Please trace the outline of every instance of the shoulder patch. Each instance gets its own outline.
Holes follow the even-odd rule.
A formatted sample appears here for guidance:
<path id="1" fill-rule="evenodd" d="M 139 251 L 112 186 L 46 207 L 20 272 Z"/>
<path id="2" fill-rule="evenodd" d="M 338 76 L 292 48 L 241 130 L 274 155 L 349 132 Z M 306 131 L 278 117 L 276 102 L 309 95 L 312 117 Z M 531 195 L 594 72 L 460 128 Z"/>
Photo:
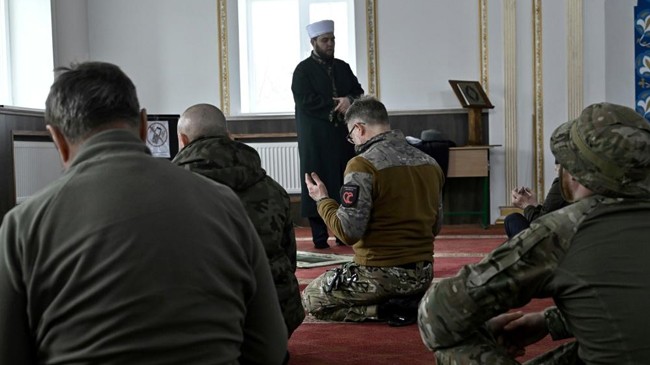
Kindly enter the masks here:
<path id="1" fill-rule="evenodd" d="M 358 200 L 359 194 L 359 185 L 346 184 L 341 187 L 340 193 L 340 197 L 342 206 L 347 207 L 351 207 L 356 206 Z"/>

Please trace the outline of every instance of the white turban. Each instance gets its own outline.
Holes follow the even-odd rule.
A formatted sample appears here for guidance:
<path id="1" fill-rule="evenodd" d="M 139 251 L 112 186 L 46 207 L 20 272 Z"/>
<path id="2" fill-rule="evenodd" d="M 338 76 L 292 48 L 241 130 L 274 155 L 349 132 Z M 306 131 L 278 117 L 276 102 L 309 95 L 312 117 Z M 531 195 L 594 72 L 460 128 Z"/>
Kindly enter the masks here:
<path id="1" fill-rule="evenodd" d="M 310 38 L 311 39 L 327 33 L 334 33 L 334 22 L 331 20 L 322 20 L 311 24 L 307 25 L 307 31 Z"/>

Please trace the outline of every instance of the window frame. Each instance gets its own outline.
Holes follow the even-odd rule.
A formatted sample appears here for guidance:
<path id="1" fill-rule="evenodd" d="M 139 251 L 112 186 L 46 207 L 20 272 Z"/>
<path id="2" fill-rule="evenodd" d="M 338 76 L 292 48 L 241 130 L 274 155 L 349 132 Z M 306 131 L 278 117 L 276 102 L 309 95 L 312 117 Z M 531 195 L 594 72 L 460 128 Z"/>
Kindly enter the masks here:
<path id="1" fill-rule="evenodd" d="M 293 115 L 293 111 L 280 113 L 242 113 L 240 108 L 239 61 L 238 21 L 227 21 L 231 19 L 238 19 L 238 0 L 217 0 L 217 19 L 219 35 L 218 39 L 219 59 L 219 71 L 221 107 L 225 115 L 230 116 L 284 116 Z M 356 44 L 354 52 L 356 59 L 356 63 L 351 65 L 356 71 L 357 77 L 367 93 L 379 97 L 377 66 L 376 35 L 375 25 L 376 21 L 376 0 L 365 0 L 365 2 L 354 1 L 354 22 L 356 30 L 354 35 Z M 308 41 L 304 41 L 305 46 L 311 48 Z M 308 37 L 305 29 L 304 38 Z M 365 32 L 362 30 L 365 23 Z"/>
<path id="2" fill-rule="evenodd" d="M 239 93 L 232 95 L 237 113 L 244 115 L 269 114 L 285 114 L 293 111 L 293 101 L 290 89 L 291 82 L 290 77 L 292 70 L 299 62 L 308 57 L 312 49 L 306 29 L 308 24 L 326 18 L 334 19 L 341 31 L 337 32 L 339 43 L 337 43 L 338 56 L 350 64 L 356 74 L 355 14 L 354 0 L 276 0 L 276 6 L 286 17 L 283 25 L 290 23 L 290 27 L 281 31 L 279 26 L 275 38 L 260 35 L 259 25 L 267 20 L 266 16 L 259 18 L 260 7 L 274 6 L 274 2 L 267 0 L 237 0 L 237 32 L 239 55 L 239 71 L 235 75 L 235 80 L 238 84 Z M 268 17 L 270 23 L 279 18 L 277 15 Z M 325 9 L 314 9 L 319 5 L 326 5 Z M 348 18 L 336 15 L 346 13 Z M 268 24 L 269 30 L 274 28 Z M 340 8 L 346 9 L 343 13 Z M 268 54 L 268 58 L 262 56 Z"/>
<path id="3" fill-rule="evenodd" d="M 4 80 L 0 84 L 0 105 L 13 105 L 12 90 L 11 58 L 9 17 L 8 0 L 0 0 L 0 80 Z"/>
<path id="4" fill-rule="evenodd" d="M 3 99 L 0 99 L 0 104 L 21 108 L 42 110 L 51 85 L 54 79 L 54 51 L 52 5 L 52 0 L 33 0 L 29 1 L 11 0 L 2 0 L 4 15 L 4 23 L 3 32 L 0 36 L 4 42 L 3 52 L 0 56 L 2 63 L 0 77 L 6 77 L 7 81 L 2 87 Z"/>

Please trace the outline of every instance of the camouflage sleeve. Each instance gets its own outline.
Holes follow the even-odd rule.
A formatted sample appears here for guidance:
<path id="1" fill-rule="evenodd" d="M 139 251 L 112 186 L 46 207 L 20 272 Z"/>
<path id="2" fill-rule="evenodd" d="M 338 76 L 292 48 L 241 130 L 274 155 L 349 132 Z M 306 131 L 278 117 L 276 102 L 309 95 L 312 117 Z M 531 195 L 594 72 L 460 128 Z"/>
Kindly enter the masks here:
<path id="1" fill-rule="evenodd" d="M 358 157 L 350 161 L 346 170 L 344 178 L 344 184 L 341 190 L 341 204 L 337 205 L 333 199 L 327 199 L 319 203 L 317 208 L 321 216 L 334 234 L 348 244 L 354 244 L 362 237 L 365 232 L 369 219 L 372 208 L 373 178 L 374 177 L 373 168 L 367 160 Z"/>
<path id="2" fill-rule="evenodd" d="M 550 334 L 553 340 L 559 340 L 573 337 L 573 335 L 569 329 L 563 315 L 557 307 L 551 307 L 544 310 L 544 315 L 547 325 Z"/>
<path id="3" fill-rule="evenodd" d="M 557 263 L 553 245 L 554 237 L 544 226 L 538 226 L 503 244 L 479 263 L 463 267 L 455 277 L 445 279 L 429 289 L 420 305 L 419 319 L 421 334 L 426 345 L 432 350 L 453 345 L 468 337 L 489 319 L 510 309 L 522 306 L 530 300 L 550 276 Z"/>
<path id="4" fill-rule="evenodd" d="M 420 304 L 418 320 L 423 341 L 431 350 L 456 345 L 471 335 L 489 319 L 510 309 L 523 306 L 535 297 L 549 297 L 552 290 L 549 286 L 553 273 L 569 246 L 576 229 L 584 219 L 599 203 L 598 199 L 587 198 L 554 213 L 539 218 L 529 229 L 498 247 L 486 257 L 478 263 L 463 267 L 455 277 L 445 279 L 430 287 Z"/>

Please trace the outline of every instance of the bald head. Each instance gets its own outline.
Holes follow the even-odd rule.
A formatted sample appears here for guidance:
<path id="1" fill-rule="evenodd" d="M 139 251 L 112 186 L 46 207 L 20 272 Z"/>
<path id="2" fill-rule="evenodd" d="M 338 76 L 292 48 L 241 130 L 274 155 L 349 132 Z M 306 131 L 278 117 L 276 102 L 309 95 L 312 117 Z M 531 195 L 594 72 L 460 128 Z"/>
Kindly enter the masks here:
<path id="1" fill-rule="evenodd" d="M 183 148 L 187 144 L 201 137 L 229 136 L 225 117 L 221 110 L 215 106 L 208 104 L 197 104 L 185 110 L 179 119 L 177 128 L 178 130 L 179 148 Z"/>

